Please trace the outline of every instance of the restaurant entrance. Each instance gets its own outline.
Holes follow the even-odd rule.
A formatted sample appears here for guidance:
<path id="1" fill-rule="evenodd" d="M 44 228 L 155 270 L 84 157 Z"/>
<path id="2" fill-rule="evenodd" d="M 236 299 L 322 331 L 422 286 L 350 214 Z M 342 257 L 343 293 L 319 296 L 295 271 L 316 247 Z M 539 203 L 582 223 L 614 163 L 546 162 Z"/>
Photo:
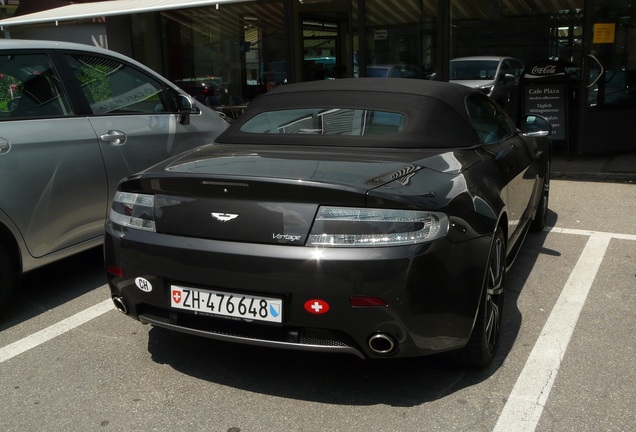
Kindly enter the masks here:
<path id="1" fill-rule="evenodd" d="M 297 64 L 299 73 L 296 74 L 298 81 L 307 81 L 344 78 L 357 75 L 357 62 L 354 43 L 357 47 L 357 36 L 352 33 L 352 1 L 328 2 L 304 1 L 299 3 L 296 19 L 300 33 L 297 37 L 300 41 Z"/>
<path id="2" fill-rule="evenodd" d="M 636 14 L 629 2 L 606 0 L 589 0 L 586 5 L 586 15 L 585 28 L 589 30 L 586 34 L 583 47 L 584 53 L 582 68 L 583 74 L 580 105 L 582 114 L 578 147 L 579 153 L 595 153 L 622 150 L 636 150 L 636 139 L 630 126 L 636 116 L 636 30 Z"/>
<path id="3" fill-rule="evenodd" d="M 566 74 L 568 129 L 563 139 L 557 141 L 555 147 L 582 154 L 636 149 L 636 142 L 627 126 L 636 118 L 636 34 L 633 30 L 636 23 L 636 15 L 628 2 L 612 0 L 581 0 L 544 2 L 527 0 L 514 5 L 510 2 L 477 2 L 469 4 L 461 0 L 452 0 L 451 5 L 450 58 L 470 56 L 512 56 L 526 65 L 552 61 L 561 65 Z"/>

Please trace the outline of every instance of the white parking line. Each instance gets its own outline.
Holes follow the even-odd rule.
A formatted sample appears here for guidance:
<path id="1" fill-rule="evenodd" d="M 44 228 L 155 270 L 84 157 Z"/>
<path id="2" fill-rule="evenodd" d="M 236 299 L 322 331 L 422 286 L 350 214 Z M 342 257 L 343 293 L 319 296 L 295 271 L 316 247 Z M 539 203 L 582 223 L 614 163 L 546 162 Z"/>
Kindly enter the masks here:
<path id="1" fill-rule="evenodd" d="M 595 231 L 576 229 L 553 227 L 546 227 L 544 231 L 552 233 L 559 233 L 577 235 L 591 236 L 593 235 L 608 236 L 615 239 L 628 240 L 632 240 L 636 241 L 636 235 L 632 234 L 613 233 L 607 232 Z"/>
<path id="2" fill-rule="evenodd" d="M 545 325 L 504 407 L 493 432 L 534 432 L 539 421 L 583 307 L 611 239 L 618 238 L 636 240 L 636 236 L 554 228 L 548 228 L 546 231 L 590 236 Z"/>
<path id="3" fill-rule="evenodd" d="M 20 354 L 63 334 L 103 314 L 114 309 L 112 301 L 108 299 L 84 310 L 51 326 L 0 349 L 0 364 Z"/>

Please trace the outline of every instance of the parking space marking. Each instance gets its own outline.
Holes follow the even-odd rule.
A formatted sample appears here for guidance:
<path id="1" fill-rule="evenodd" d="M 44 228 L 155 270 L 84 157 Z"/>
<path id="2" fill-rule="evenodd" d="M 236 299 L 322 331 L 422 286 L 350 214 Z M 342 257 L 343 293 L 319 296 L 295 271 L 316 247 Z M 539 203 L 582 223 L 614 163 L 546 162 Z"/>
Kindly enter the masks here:
<path id="1" fill-rule="evenodd" d="M 636 235 L 617 234 L 580 230 L 566 229 L 550 227 L 545 230 L 549 232 L 590 236 L 544 326 L 504 407 L 493 432 L 533 432 L 538 424 L 583 307 L 611 240 L 615 238 L 636 240 Z"/>
<path id="2" fill-rule="evenodd" d="M 108 299 L 46 328 L 0 349 L 0 364 L 20 354 L 46 342 L 71 330 L 109 311 L 114 309 L 112 301 Z"/>
<path id="3" fill-rule="evenodd" d="M 636 241 L 636 234 L 632 234 L 614 233 L 597 231 L 576 229 L 567 228 L 551 227 L 546 227 L 544 231 L 551 233 L 559 233 L 576 235 L 591 236 L 595 235 L 604 236 L 609 236 L 614 239 L 631 240 Z"/>

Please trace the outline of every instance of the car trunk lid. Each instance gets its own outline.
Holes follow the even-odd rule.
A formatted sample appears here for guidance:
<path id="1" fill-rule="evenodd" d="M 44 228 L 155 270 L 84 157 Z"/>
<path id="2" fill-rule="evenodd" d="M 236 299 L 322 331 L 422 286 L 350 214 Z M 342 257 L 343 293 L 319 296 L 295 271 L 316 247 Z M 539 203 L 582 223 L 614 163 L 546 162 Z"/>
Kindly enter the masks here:
<path id="1" fill-rule="evenodd" d="M 145 186 L 140 188 L 155 194 L 155 218 L 157 232 L 208 239 L 268 244 L 303 245 L 310 231 L 319 206 L 366 207 L 369 191 L 414 174 L 423 168 L 447 170 L 450 165 L 447 161 L 440 163 L 439 152 L 406 151 L 368 152 L 363 149 L 352 149 L 346 153 L 329 151 L 324 149 L 250 148 L 212 145 L 186 154 L 148 171 L 138 178 Z"/>
<path id="2" fill-rule="evenodd" d="M 316 183 L 291 184 L 284 181 L 245 179 L 233 179 L 226 177 L 195 177 L 172 179 L 154 179 L 160 186 L 162 193 L 155 194 L 155 219 L 157 232 L 209 239 L 268 244 L 279 244 L 300 245 L 304 244 L 320 204 L 365 206 L 365 190 L 344 187 L 336 188 Z"/>

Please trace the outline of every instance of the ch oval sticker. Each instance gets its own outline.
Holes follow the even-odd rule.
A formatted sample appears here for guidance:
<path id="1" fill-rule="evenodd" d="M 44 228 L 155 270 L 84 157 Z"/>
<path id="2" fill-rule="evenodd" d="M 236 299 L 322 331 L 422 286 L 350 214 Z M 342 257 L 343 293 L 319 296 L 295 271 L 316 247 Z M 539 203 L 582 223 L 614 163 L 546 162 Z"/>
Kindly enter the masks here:
<path id="1" fill-rule="evenodd" d="M 318 299 L 313 299 L 305 302 L 304 307 L 306 311 L 312 314 L 318 315 L 327 313 L 329 311 L 330 307 L 326 301 Z"/>
<path id="2" fill-rule="evenodd" d="M 146 279 L 141 277 L 137 277 L 135 280 L 135 285 L 141 290 L 145 292 L 151 292 L 152 290 L 152 286 L 150 282 Z"/>

